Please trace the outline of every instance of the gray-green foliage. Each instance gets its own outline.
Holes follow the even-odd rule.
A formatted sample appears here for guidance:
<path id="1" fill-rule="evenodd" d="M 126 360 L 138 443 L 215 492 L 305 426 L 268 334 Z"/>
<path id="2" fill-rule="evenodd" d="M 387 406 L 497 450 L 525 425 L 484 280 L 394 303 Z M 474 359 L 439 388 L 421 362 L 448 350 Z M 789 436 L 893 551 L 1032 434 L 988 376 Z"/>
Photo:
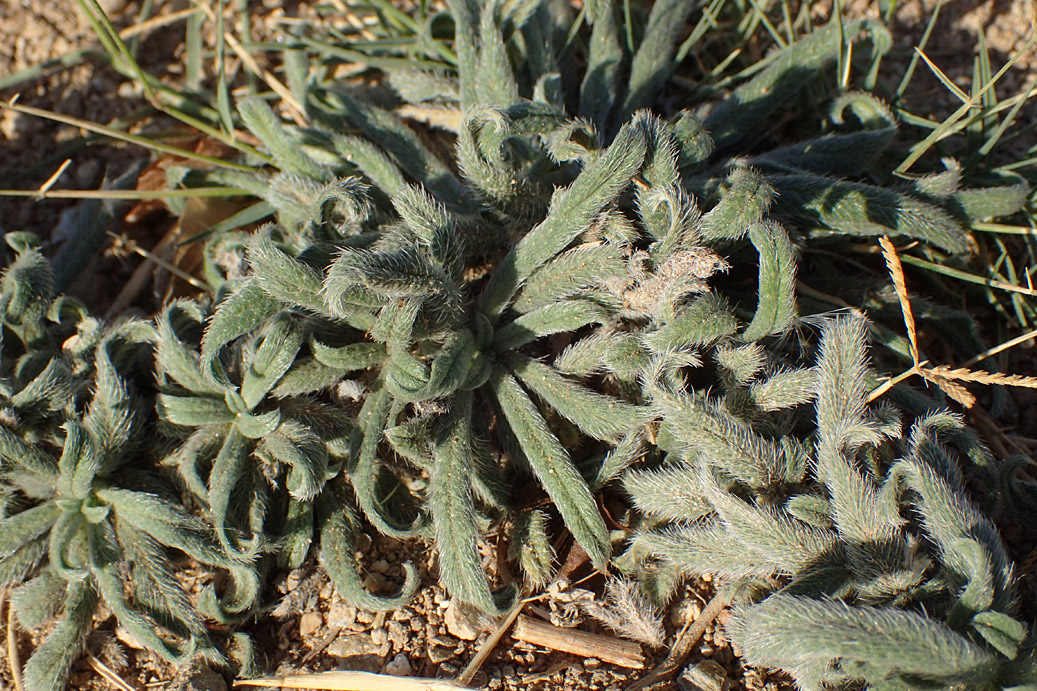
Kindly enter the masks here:
<path id="1" fill-rule="evenodd" d="M 986 452 L 961 431 L 962 420 L 946 412 L 928 413 L 908 424 L 890 410 L 867 405 L 869 375 L 864 320 L 838 317 L 825 323 L 815 366 L 801 377 L 786 368 L 771 372 L 753 358 L 728 352 L 719 358 L 731 374 L 722 393 L 689 393 L 666 383 L 662 365 L 649 385 L 653 406 L 671 437 L 670 459 L 660 468 L 628 472 L 623 484 L 647 520 L 633 540 L 627 562 L 693 576 L 709 572 L 725 581 L 752 584 L 765 599 L 741 605 L 729 631 L 748 663 L 787 670 L 804 690 L 863 681 L 876 688 L 1006 688 L 1034 682 L 1032 661 L 1024 663 L 1028 632 L 1017 618 L 1012 562 L 992 521 L 978 509 L 966 490 L 961 459 Z M 813 398 L 814 433 L 800 441 L 781 433 L 783 408 L 802 409 Z M 779 387 L 800 390 L 762 398 L 787 405 L 759 405 L 760 392 Z M 674 487 L 684 487 L 685 501 L 667 501 Z"/>
<path id="2" fill-rule="evenodd" d="M 131 318 L 107 327 L 72 303 L 49 294 L 49 265 L 32 248 L 22 245 L 19 259 L 5 273 L 9 299 L 2 356 L 8 376 L 5 380 L 5 426 L 0 432 L 0 479 L 5 502 L 0 519 L 0 581 L 14 587 L 12 601 L 21 624 L 35 629 L 59 613 L 57 626 L 26 663 L 25 686 L 31 691 L 60 688 L 85 638 L 99 604 L 103 602 L 127 630 L 156 653 L 171 661 L 185 661 L 198 653 L 222 664 L 224 657 L 211 636 L 202 613 L 173 574 L 170 549 L 184 553 L 204 566 L 224 570 L 232 577 L 221 601 L 210 587 L 198 604 L 211 613 L 252 605 L 248 592 L 257 590 L 251 566 L 224 553 L 209 525 L 176 502 L 174 487 L 160 481 L 148 459 L 152 454 L 143 432 L 152 398 L 135 383 L 151 373 L 151 350 L 157 333 L 149 323 Z"/>
<path id="3" fill-rule="evenodd" d="M 261 96 L 241 100 L 236 117 L 267 157 L 254 171 L 170 171 L 179 184 L 225 184 L 260 200 L 208 231 L 203 270 L 213 292 L 170 302 L 149 320 L 101 321 L 64 296 L 34 238 L 8 234 L 15 255 L 0 280 L 0 576 L 25 627 L 60 619 L 26 669 L 29 691 L 60 688 L 100 601 L 146 646 L 177 662 L 199 652 L 222 663 L 243 640 L 210 631 L 207 619 L 233 628 L 261 609 L 265 576 L 316 555 L 341 595 L 367 610 L 398 608 L 418 587 L 418 570 L 408 563 L 395 596 L 366 591 L 354 552 L 367 526 L 391 538 L 426 537 L 436 544 L 440 579 L 453 597 L 487 612 L 500 612 L 519 589 L 486 576 L 480 542 L 489 530 L 510 536 L 510 554 L 529 585 L 546 585 L 555 571 L 556 529 L 563 524 L 600 570 L 615 550 L 597 499 L 622 484 L 641 516 L 624 567 L 652 566 L 657 585 L 707 571 L 738 581 L 785 579 L 782 592 L 741 609 L 732 631 L 752 663 L 787 668 L 804 687 L 863 679 L 879 688 L 1026 679 L 1025 632 L 1014 618 L 1011 565 L 992 522 L 968 500 L 955 452 L 984 457 L 950 414 L 919 415 L 906 432 L 896 411 L 863 403 L 869 377 L 860 320 L 827 323 L 816 367 L 803 367 L 792 332 L 804 328 L 798 291 L 800 254 L 817 243 L 891 235 L 951 254 L 968 249 L 967 221 L 1014 213 L 1025 201 L 1026 183 L 1006 172 L 992 188 L 971 188 L 958 167 L 905 184 L 889 184 L 883 158 L 897 147 L 897 120 L 877 96 L 835 88 L 834 68 L 849 53 L 868 62 L 867 89 L 890 37 L 877 21 L 833 21 L 742 70 L 727 95 L 705 88 L 681 95 L 669 77 L 725 3 L 587 1 L 579 19 L 565 1 L 447 0 L 455 34 L 451 51 L 435 50 L 441 29 L 425 26 L 414 65 L 383 54 L 368 56 L 402 101 L 447 133 L 416 129 L 384 104 L 386 94 L 316 78 L 293 47 L 285 67 L 309 124 L 289 126 Z M 228 577 L 193 602 L 176 582 L 172 556 L 179 552 Z M 784 632 L 842 627 L 856 643 L 791 649 Z M 912 653 L 890 663 L 882 627 L 898 627 L 897 646 Z M 954 668 L 926 665 L 949 651 L 962 656 Z M 661 635 L 652 616 L 638 627 L 653 642 Z M 612 598 L 640 608 L 640 596 L 629 588 Z M 792 137 L 768 123 L 799 120 Z M 798 97 L 810 90 L 824 94 L 824 107 Z M 698 23 L 681 48 L 684 23 Z"/>

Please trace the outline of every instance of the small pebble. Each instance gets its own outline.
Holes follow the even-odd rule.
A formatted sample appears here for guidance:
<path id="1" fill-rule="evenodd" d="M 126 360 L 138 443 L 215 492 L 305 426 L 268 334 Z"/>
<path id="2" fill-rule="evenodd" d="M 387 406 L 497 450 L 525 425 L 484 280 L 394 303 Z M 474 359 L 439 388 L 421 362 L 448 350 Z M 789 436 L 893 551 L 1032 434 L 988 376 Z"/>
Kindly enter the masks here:
<path id="1" fill-rule="evenodd" d="M 677 681 L 678 688 L 682 691 L 723 691 L 727 681 L 727 670 L 721 665 L 711 660 L 704 660 L 694 665 L 689 665 L 682 673 Z"/>
<path id="2" fill-rule="evenodd" d="M 461 640 L 474 641 L 478 636 L 479 632 L 475 625 L 474 614 L 466 610 L 456 599 L 452 599 L 446 609 L 444 616 L 444 622 L 447 632 L 454 637 Z"/>
<path id="3" fill-rule="evenodd" d="M 451 659 L 455 656 L 453 648 L 433 645 L 428 650 L 428 659 L 433 664 L 439 664 Z"/>
<path id="4" fill-rule="evenodd" d="M 409 660 L 406 655 L 399 653 L 383 667 L 383 673 L 394 676 L 404 677 L 412 675 L 413 669 Z"/>
<path id="5" fill-rule="evenodd" d="M 322 615 L 318 612 L 307 612 L 300 617 L 299 622 L 299 633 L 301 637 L 310 637 L 323 627 L 324 622 Z"/>

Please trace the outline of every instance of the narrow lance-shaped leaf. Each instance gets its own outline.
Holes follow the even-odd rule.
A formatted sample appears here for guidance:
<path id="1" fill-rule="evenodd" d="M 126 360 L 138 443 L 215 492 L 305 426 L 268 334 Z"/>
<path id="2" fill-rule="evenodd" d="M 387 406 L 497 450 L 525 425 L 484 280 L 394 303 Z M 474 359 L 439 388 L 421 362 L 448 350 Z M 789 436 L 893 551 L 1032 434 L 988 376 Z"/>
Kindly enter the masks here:
<path id="1" fill-rule="evenodd" d="M 320 560 L 339 594 L 351 604 L 368 611 L 387 611 L 397 609 L 409 600 L 420 584 L 420 578 L 416 569 L 409 563 L 404 564 L 405 581 L 398 596 L 386 597 L 373 595 L 363 588 L 359 573 L 359 565 L 355 563 L 356 537 L 359 529 L 352 502 L 340 492 L 336 492 L 337 501 L 332 501 L 331 514 L 320 523 Z"/>
<path id="2" fill-rule="evenodd" d="M 825 177 L 802 174 L 798 175 L 771 175 L 766 178 L 774 187 L 777 193 L 774 212 L 781 217 L 830 229 L 834 233 L 856 236 L 877 237 L 884 235 L 901 236 L 922 240 L 951 253 L 959 254 L 968 250 L 966 234 L 961 224 L 945 210 L 930 203 L 897 191 L 857 182 L 838 181 Z"/>
<path id="3" fill-rule="evenodd" d="M 618 73 L 625 55 L 619 36 L 619 28 L 615 16 L 614 3 L 610 0 L 594 0 L 587 4 L 589 18 L 593 25 L 590 41 L 586 72 L 581 86 L 579 112 L 586 115 L 600 131 L 605 131 L 609 124 L 608 120 L 618 97 L 618 91 L 620 82 Z"/>
<path id="4" fill-rule="evenodd" d="M 319 180 L 324 178 L 326 173 L 299 149 L 297 143 L 292 140 L 272 109 L 261 99 L 254 97 L 240 100 L 236 106 L 247 128 L 260 139 L 269 150 L 277 165 L 283 170 L 304 175 L 307 177 Z"/>
<path id="5" fill-rule="evenodd" d="M 545 402 L 575 424 L 585 433 L 594 438 L 606 440 L 618 437 L 634 430 L 646 421 L 646 409 L 607 395 L 600 394 L 566 377 L 551 367 L 523 355 L 514 354 L 507 358 L 508 366 L 526 386 Z"/>
<path id="6" fill-rule="evenodd" d="M 628 114 L 638 109 L 652 106 L 671 70 L 676 40 L 693 8 L 699 4 L 698 0 L 658 0 L 652 5 L 642 41 L 631 63 L 628 91 L 624 103 L 624 112 Z"/>
<path id="7" fill-rule="evenodd" d="M 795 317 L 796 264 L 791 243 L 786 232 L 780 225 L 773 223 L 759 223 L 750 227 L 749 236 L 759 254 L 758 306 L 753 319 L 744 332 L 742 337 L 747 341 L 756 341 L 766 336 L 780 334 L 790 327 Z"/>
<path id="8" fill-rule="evenodd" d="M 837 601 L 824 601 L 779 594 L 738 612 L 729 632 L 750 663 L 761 667 L 783 668 L 792 674 L 803 688 L 817 688 L 821 681 L 843 681 L 862 680 L 877 683 L 897 675 L 904 679 L 923 679 L 949 686 L 960 684 L 973 688 L 981 688 L 993 669 L 994 657 L 977 644 L 931 619 L 913 612 L 874 607 L 852 607 Z M 831 664 L 837 660 L 841 664 L 836 668 Z"/>
<path id="9" fill-rule="evenodd" d="M 482 310 L 492 319 L 496 318 L 507 306 L 524 281 L 538 268 L 569 245 L 575 237 L 588 229 L 595 218 L 616 199 L 642 165 L 647 148 L 643 119 L 639 117 L 624 125 L 614 141 L 597 160 L 586 168 L 567 190 L 558 194 L 546 219 L 528 233 L 501 262 L 494 273 L 484 295 Z"/>
<path id="10" fill-rule="evenodd" d="M 380 496 L 379 488 L 386 479 L 388 472 L 378 458 L 378 447 L 381 442 L 392 404 L 392 399 L 387 390 L 383 388 L 368 395 L 359 415 L 357 436 L 351 456 L 354 460 L 347 471 L 357 497 L 357 501 L 366 518 L 383 534 L 399 538 L 411 537 L 421 526 L 423 518 L 419 515 L 412 517 L 409 524 L 401 524 L 382 503 L 387 500 Z M 399 492 L 407 492 L 404 487 L 395 481 Z M 403 504 L 400 497 L 395 497 L 394 503 Z"/>
<path id="11" fill-rule="evenodd" d="M 851 40 L 864 30 L 870 34 L 875 51 L 883 53 L 891 42 L 889 32 L 876 20 L 840 20 L 834 20 L 767 58 L 767 66 L 748 82 L 738 87 L 729 98 L 709 113 L 705 122 L 707 130 L 711 132 L 719 148 L 731 148 L 745 137 L 760 132 L 760 126 L 773 111 L 795 97 L 814 75 L 834 63 L 843 47 L 844 36 Z"/>
<path id="12" fill-rule="evenodd" d="M 87 638 L 87 633 L 97 606 L 97 595 L 89 580 L 68 582 L 64 615 L 56 627 L 27 662 L 24 672 L 25 691 L 52 691 L 65 687 L 72 664 L 78 656 Z"/>
<path id="13" fill-rule="evenodd" d="M 611 553 L 607 530 L 586 482 L 576 469 L 565 449 L 551 431 L 535 406 L 513 377 L 495 368 L 490 382 L 509 427 L 516 437 L 526 459 L 557 507 L 566 525 L 590 557 L 596 568 L 603 568 Z"/>
<path id="14" fill-rule="evenodd" d="M 451 596 L 476 606 L 486 612 L 496 612 L 496 607 L 482 566 L 477 544 L 478 534 L 472 490 L 472 475 L 475 464 L 471 424 L 473 410 L 471 392 L 461 392 L 452 398 L 451 411 L 443 422 L 442 438 L 433 445 L 434 465 L 430 482 L 430 507 L 438 552 L 441 578 Z"/>
<path id="15" fill-rule="evenodd" d="M 516 349 L 538 338 L 555 333 L 566 333 L 573 332 L 589 324 L 600 323 L 607 321 L 609 314 L 605 308 L 593 301 L 582 299 L 570 299 L 565 301 L 553 303 L 519 316 L 511 322 L 499 329 L 494 336 L 494 349 L 500 352 Z"/>

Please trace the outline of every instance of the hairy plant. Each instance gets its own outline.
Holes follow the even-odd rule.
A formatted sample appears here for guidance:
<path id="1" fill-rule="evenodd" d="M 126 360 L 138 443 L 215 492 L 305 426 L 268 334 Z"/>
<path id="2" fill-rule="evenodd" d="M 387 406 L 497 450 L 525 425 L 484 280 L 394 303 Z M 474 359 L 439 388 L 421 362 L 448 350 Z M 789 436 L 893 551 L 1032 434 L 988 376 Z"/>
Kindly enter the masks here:
<path id="1" fill-rule="evenodd" d="M 890 175 L 904 149 L 897 114 L 872 92 L 890 36 L 879 21 L 832 19 L 724 78 L 721 65 L 693 88 L 671 76 L 693 49 L 700 59 L 717 17 L 744 32 L 735 3 L 657 0 L 649 5 L 588 0 L 578 15 L 562 0 L 446 0 L 446 11 L 403 22 L 419 34 L 404 61 L 389 40 L 342 49 L 303 32 L 285 51 L 285 87 L 268 73 L 296 123 L 288 125 L 262 94 L 231 104 L 220 74 L 219 123 L 208 133 L 243 153 L 242 160 L 167 169 L 172 187 L 222 186 L 257 199 L 204 233 L 203 270 L 212 292 L 166 304 L 153 319 L 103 323 L 56 294 L 83 259 L 68 249 L 58 281 L 30 236 L 7 236 L 16 256 L 0 281 L 0 474 L 0 573 L 9 584 L 32 578 L 12 596 L 24 624 L 40 624 L 64 602 L 63 620 L 29 663 L 32 691 L 59 685 L 101 600 L 144 644 L 177 661 L 195 652 L 223 661 L 203 616 L 234 627 L 259 610 L 268 570 L 302 565 L 312 546 L 339 593 L 365 609 L 397 608 L 418 586 L 417 569 L 407 564 L 398 596 L 365 591 L 354 549 L 366 525 L 391 538 L 426 537 L 434 542 L 441 580 L 452 597 L 490 613 L 505 609 L 519 589 L 487 575 L 479 540 L 492 529 L 505 535 L 529 585 L 550 584 L 562 525 L 600 570 L 609 564 L 621 535 L 610 534 L 598 501 L 621 484 L 641 514 L 621 564 L 643 581 L 616 580 L 598 614 L 609 626 L 657 644 L 661 626 L 643 594 L 665 595 L 681 577 L 709 572 L 770 597 L 741 605 L 731 631 L 750 663 L 786 668 L 803 688 L 866 683 L 883 689 L 962 684 L 993 688 L 1030 683 L 1031 654 L 1016 612 L 1012 568 L 997 531 L 964 490 L 964 457 L 992 473 L 997 465 L 958 419 L 904 385 L 889 394 L 909 412 L 866 402 L 876 378 L 867 363 L 862 319 L 825 320 L 815 367 L 802 366 L 816 317 L 804 316 L 804 255 L 841 281 L 862 241 L 887 236 L 913 241 L 929 258 L 954 262 L 970 250 L 969 224 L 1018 212 L 1030 191 L 1024 179 L 1008 170 L 980 176 L 950 160 L 913 178 Z M 171 559 L 180 553 L 231 576 L 221 598 L 210 588 L 194 606 L 177 583 Z M 985 349 L 969 316 L 917 299 L 919 319 L 940 322 L 960 353 Z M 841 287 L 820 299 L 863 306 L 900 325 L 897 293 Z M 334 53 L 381 69 L 389 88 L 328 79 L 322 68 Z M 879 319 L 870 328 L 899 358 L 918 351 Z M 91 0 L 87 9 L 114 50 L 123 44 Z M 299 44 L 323 53 L 310 61 Z"/>
<path id="2" fill-rule="evenodd" d="M 864 320 L 840 317 L 825 324 L 814 369 L 769 371 L 758 353 L 725 351 L 717 360 L 729 373 L 729 388 L 722 396 L 688 392 L 666 382 L 660 365 L 647 388 L 670 441 L 668 461 L 658 469 L 629 471 L 623 483 L 649 522 L 636 534 L 628 557 L 693 577 L 708 572 L 727 582 L 751 583 L 766 599 L 741 606 L 729 631 L 748 663 L 786 670 L 803 690 L 864 681 L 877 688 L 1006 688 L 1033 682 L 1025 625 L 1013 617 L 1017 603 L 1011 563 L 995 525 L 976 507 L 965 488 L 964 475 L 975 470 L 969 458 L 988 454 L 956 417 L 946 412 L 925 413 L 904 430 L 901 415 L 889 407 L 866 405 L 869 378 Z M 815 431 L 801 441 L 782 432 L 781 418 L 813 401 Z M 667 487 L 681 486 L 685 501 L 675 502 Z"/>
<path id="3" fill-rule="evenodd" d="M 572 59 L 572 18 L 559 3 L 471 3 L 449 2 L 457 63 L 423 71 L 381 62 L 407 114 L 452 132 L 456 159 L 449 161 L 395 113 L 368 103 L 361 89 L 312 83 L 298 59 L 286 63 L 295 98 L 306 110 L 307 126 L 288 126 L 259 98 L 238 103 L 240 121 L 261 141 L 272 166 L 253 173 L 214 171 L 200 177 L 255 193 L 279 221 L 250 235 L 221 233 L 209 242 L 210 275 L 227 293 L 206 326 L 193 385 L 177 379 L 193 396 L 159 399 L 167 419 L 176 422 L 170 405 L 205 405 L 179 422 L 197 429 L 176 459 L 197 496 L 208 502 L 221 541 L 244 556 L 257 555 L 267 528 L 276 543 L 283 511 L 266 508 L 266 488 L 241 501 L 231 524 L 229 489 L 242 477 L 285 477 L 297 515 L 340 468 L 363 517 L 385 535 L 401 538 L 428 531 L 436 541 L 441 577 L 453 596 L 492 612 L 501 605 L 484 574 L 477 546 L 480 530 L 514 512 L 517 498 L 501 490 L 516 475 L 532 474 L 594 564 L 602 568 L 613 553 L 592 493 L 643 456 L 647 416 L 641 378 L 653 360 L 667 362 L 669 371 L 691 364 L 720 341 L 752 345 L 786 333 L 796 323 L 796 248 L 819 237 L 894 235 L 917 239 L 951 253 L 967 249 L 963 220 L 973 214 L 1010 213 L 1020 206 L 1025 188 L 1016 177 L 995 190 L 962 189 L 960 179 L 896 188 L 863 180 L 894 140 L 897 125 L 887 106 L 870 94 L 847 91 L 833 95 L 813 137 L 760 152 L 744 140 L 809 83 L 818 83 L 840 61 L 845 41 L 865 38 L 869 86 L 890 38 L 882 24 L 868 20 L 834 22 L 771 54 L 726 98 L 659 117 L 641 109 L 655 102 L 672 71 L 677 25 L 689 18 L 695 5 L 677 0 L 652 4 L 638 45 L 624 41 L 621 14 L 612 2 L 589 3 L 585 77 L 576 85 L 558 66 Z M 348 445 L 334 442 L 336 463 L 324 464 L 321 449 L 308 470 L 257 439 L 291 420 L 292 397 L 342 388 L 364 397 Z M 249 398 L 245 381 L 210 372 L 224 347 L 267 337 L 278 362 Z M 740 397 L 776 409 L 800 397 L 801 373 L 781 373 Z M 758 276 L 711 288 L 711 277 L 732 265 L 720 253 L 746 264 L 744 248 L 755 254 Z M 551 551 L 517 549 L 532 580 L 544 580 Z M 216 258 L 222 252 L 249 269 L 244 280 L 231 276 Z M 300 447 L 295 430 L 282 430 L 284 452 Z M 262 471 L 244 462 L 253 447 Z M 332 342 L 303 332 L 333 331 Z M 250 372 L 247 357 L 231 368 Z M 520 515 L 515 537 L 528 534 Z M 193 469 L 212 467 L 207 481 Z"/>
<path id="4" fill-rule="evenodd" d="M 136 390 L 135 383 L 151 364 L 148 355 L 156 334 L 147 322 L 129 319 L 108 328 L 83 315 L 78 334 L 69 338 L 34 379 L 8 396 L 4 426 L 0 431 L 0 479 L 4 500 L 0 517 L 0 581 L 6 586 L 16 585 L 10 598 L 21 625 L 36 629 L 58 614 L 58 624 L 26 664 L 24 685 L 31 691 L 62 687 L 101 603 L 107 606 L 119 621 L 141 643 L 169 661 L 185 661 L 197 653 L 221 664 L 225 658 L 211 638 L 204 618 L 174 574 L 171 550 L 187 555 L 200 564 L 226 570 L 232 581 L 221 601 L 211 587 L 201 598 L 210 611 L 248 606 L 252 597 L 241 595 L 257 588 L 251 567 L 224 554 L 209 525 L 180 506 L 175 493 L 140 460 L 150 455 L 143 434 L 150 398 Z M 50 266 L 30 249 L 24 249 L 4 280 L 17 286 L 5 296 L 38 295 L 38 316 L 63 308 L 46 293 Z M 32 333 L 35 344 L 44 343 L 60 327 L 28 318 L 29 310 L 12 311 L 13 299 L 7 301 L 13 333 Z M 27 372 L 41 365 L 29 355 L 52 354 L 42 347 L 18 359 Z M 37 270 L 31 274 L 20 270 L 31 261 Z"/>

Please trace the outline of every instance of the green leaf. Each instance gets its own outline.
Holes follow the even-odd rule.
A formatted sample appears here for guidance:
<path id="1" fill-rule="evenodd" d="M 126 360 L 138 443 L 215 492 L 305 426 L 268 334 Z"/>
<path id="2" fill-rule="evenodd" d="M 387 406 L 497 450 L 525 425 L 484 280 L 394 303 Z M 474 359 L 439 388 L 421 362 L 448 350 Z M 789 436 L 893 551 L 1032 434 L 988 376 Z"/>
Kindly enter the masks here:
<path id="1" fill-rule="evenodd" d="M 866 237 L 899 236 L 922 240 L 950 253 L 959 254 L 967 251 L 967 237 L 963 226 L 945 210 L 930 203 L 896 191 L 862 183 L 838 181 L 824 177 L 801 174 L 797 175 L 771 175 L 766 178 L 777 192 L 774 212 L 782 218 L 827 229 L 832 233 Z"/>
<path id="2" fill-rule="evenodd" d="M 572 422 L 582 431 L 592 437 L 604 440 L 614 439 L 635 430 L 647 421 L 647 410 L 610 396 L 601 394 L 565 377 L 553 368 L 523 355 L 511 354 L 506 361 L 508 366 L 519 379 L 542 400 Z"/>
<path id="3" fill-rule="evenodd" d="M 471 425 L 473 410 L 471 392 L 462 392 L 452 398 L 450 412 L 441 425 L 440 437 L 433 446 L 434 465 L 431 477 L 429 502 L 440 567 L 440 577 L 451 596 L 473 605 L 485 612 L 492 613 L 497 612 L 477 546 L 478 532 L 472 488 L 473 470 L 476 464 Z"/>
<path id="4" fill-rule="evenodd" d="M 271 297 L 259 287 L 258 279 L 253 278 L 248 280 L 218 305 L 208 324 L 202 339 L 201 356 L 203 362 L 208 364 L 217 358 L 222 348 L 239 337 L 253 332 L 282 309 L 283 305 Z"/>
<path id="5" fill-rule="evenodd" d="M 240 393 L 250 411 L 256 407 L 289 369 L 294 362 L 303 342 L 303 335 L 291 317 L 284 312 L 266 322 L 263 328 L 261 342 L 250 361 L 243 377 Z"/>
<path id="6" fill-rule="evenodd" d="M 568 246 L 579 234 L 588 230 L 596 217 L 615 201 L 641 167 L 647 151 L 644 117 L 637 117 L 624 125 L 614 141 L 595 161 L 582 171 L 569 188 L 557 193 L 547 217 L 541 223 L 526 234 L 497 267 L 484 294 L 482 311 L 493 320 L 505 309 L 525 280 L 537 269 Z"/>
<path id="7" fill-rule="evenodd" d="M 299 261 L 290 257 L 275 245 L 268 230 L 261 228 L 252 234 L 248 252 L 248 259 L 252 269 L 253 280 L 265 293 L 286 305 L 303 308 L 320 315 L 330 314 L 322 296 L 322 279 L 311 268 Z M 245 314 L 258 314 L 258 310 L 271 308 L 257 299 L 253 304 L 251 291 L 249 301 L 241 306 Z M 254 303 L 255 313 L 251 309 L 245 311 L 246 306 L 252 308 Z"/>
<path id="8" fill-rule="evenodd" d="M 405 581 L 397 597 L 384 597 L 373 595 L 363 588 L 355 559 L 356 537 L 360 530 L 353 503 L 340 492 L 336 492 L 329 516 L 320 523 L 320 561 L 339 594 L 348 602 L 367 611 L 388 611 L 400 608 L 411 598 L 420 584 L 420 578 L 416 568 L 410 563 L 404 564 Z"/>
<path id="9" fill-rule="evenodd" d="M 989 610 L 975 614 L 970 625 L 992 646 L 1008 659 L 1013 660 L 1017 657 L 1020 647 L 1027 635 L 1027 630 L 1023 623 L 1003 613 Z"/>
<path id="10" fill-rule="evenodd" d="M 288 467 L 286 486 L 291 496 L 300 501 L 310 501 L 322 490 L 326 479 L 328 467 L 328 454 L 326 445 L 309 427 L 292 421 L 285 421 L 272 434 L 265 436 L 255 452 L 258 456 L 270 459 Z"/>
<path id="11" fill-rule="evenodd" d="M 714 294 L 708 294 L 695 299 L 681 310 L 674 319 L 652 332 L 644 336 L 644 341 L 653 352 L 660 353 L 708 344 L 735 333 L 738 327 L 737 321 L 723 300 Z"/>
<path id="12" fill-rule="evenodd" d="M 626 276 L 626 267 L 616 246 L 609 244 L 587 244 L 565 251 L 547 263 L 530 276 L 516 297 L 512 307 L 516 312 L 527 313 L 599 285 L 608 279 Z"/>
<path id="13" fill-rule="evenodd" d="M 566 525 L 590 557 L 596 568 L 603 569 L 612 554 L 606 527 L 586 482 L 576 469 L 565 449 L 548 427 L 540 413 L 515 379 L 495 367 L 490 382 L 507 422 L 531 468 L 559 510 Z"/>
<path id="14" fill-rule="evenodd" d="M 846 42 L 866 31 L 872 39 L 873 55 L 884 53 L 892 42 L 889 31 L 877 20 L 845 20 L 839 17 L 806 36 L 765 58 L 763 62 L 766 66 L 749 81 L 736 88 L 729 98 L 709 112 L 705 121 L 706 129 L 711 132 L 719 148 L 726 149 L 734 146 L 750 135 L 758 136 L 762 126 L 774 111 L 793 99 L 810 83 L 817 74 L 835 64 Z"/>
<path id="15" fill-rule="evenodd" d="M 676 41 L 691 11 L 699 4 L 697 0 L 657 0 L 651 8 L 641 44 L 634 55 L 630 69 L 629 84 L 623 110 L 629 114 L 640 108 L 651 107 L 671 72 Z"/>
<path id="16" fill-rule="evenodd" d="M 236 415 L 227 406 L 223 398 L 208 398 L 200 396 L 178 396 L 167 394 L 159 394 L 156 398 L 156 407 L 159 414 L 162 419 L 172 424 L 190 427 L 194 427 L 224 424 L 235 421 Z"/>
<path id="17" fill-rule="evenodd" d="M 55 628 L 29 659 L 24 670 L 24 682 L 26 691 L 50 691 L 65 688 L 71 667 L 85 643 L 90 625 L 98 603 L 97 596 L 90 581 L 74 581 L 68 583 L 63 617 Z"/>
<path id="18" fill-rule="evenodd" d="M 756 341 L 768 336 L 781 334 L 791 326 L 796 316 L 795 292 L 796 282 L 796 264 L 791 243 L 785 230 L 777 223 L 756 223 L 749 228 L 749 235 L 760 256 L 758 291 L 759 299 L 757 309 L 752 321 L 746 328 L 742 335 L 746 341 Z"/>
<path id="19" fill-rule="evenodd" d="M 551 334 L 573 332 L 589 324 L 603 323 L 608 320 L 609 312 L 598 303 L 587 299 L 573 298 L 560 302 L 556 302 L 524 314 L 497 330 L 494 336 L 493 348 L 498 352 L 514 350 L 534 340 Z"/>

